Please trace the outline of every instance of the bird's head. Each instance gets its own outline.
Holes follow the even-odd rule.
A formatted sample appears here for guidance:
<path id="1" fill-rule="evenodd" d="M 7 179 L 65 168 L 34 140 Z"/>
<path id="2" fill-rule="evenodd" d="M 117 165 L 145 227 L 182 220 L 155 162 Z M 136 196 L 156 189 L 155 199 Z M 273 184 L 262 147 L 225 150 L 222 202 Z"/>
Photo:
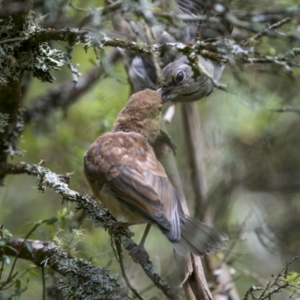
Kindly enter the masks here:
<path id="1" fill-rule="evenodd" d="M 114 130 L 115 131 L 136 132 L 142 134 L 145 138 L 151 142 L 155 140 L 158 135 L 160 131 L 160 124 L 161 114 L 162 100 L 160 94 L 155 91 L 148 89 L 141 91 L 136 93 L 131 96 L 125 106 L 119 114 L 115 123 Z"/>
<path id="2" fill-rule="evenodd" d="M 198 100 L 208 95 L 212 92 L 213 85 L 210 79 L 204 74 L 198 73 L 200 74 L 194 74 L 194 70 L 192 68 L 188 63 L 188 60 L 186 56 L 183 56 L 165 66 L 162 71 L 163 75 L 163 81 L 161 87 L 156 91 L 161 94 L 163 103 L 168 101 L 181 102 L 189 102 Z M 199 62 L 211 76 L 215 77 L 216 69 L 218 67 L 220 67 L 213 62 L 202 57 L 198 56 Z"/>

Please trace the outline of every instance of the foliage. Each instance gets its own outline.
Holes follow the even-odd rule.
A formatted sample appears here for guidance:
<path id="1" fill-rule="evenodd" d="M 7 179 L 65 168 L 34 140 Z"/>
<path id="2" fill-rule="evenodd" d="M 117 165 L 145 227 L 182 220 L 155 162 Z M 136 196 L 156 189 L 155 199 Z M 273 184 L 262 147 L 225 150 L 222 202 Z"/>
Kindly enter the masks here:
<path id="1" fill-rule="evenodd" d="M 296 260 L 293 265 L 295 271 L 289 273 L 287 267 L 270 281 L 265 280 L 299 252 L 299 149 L 300 145 L 299 122 L 299 23 L 297 17 L 257 39 L 252 39 L 259 33 L 278 21 L 278 10 L 296 11 L 297 1 L 231 1 L 232 11 L 240 13 L 241 19 L 235 19 L 233 35 L 236 41 L 223 44 L 213 41 L 199 41 L 194 49 L 190 44 L 167 48 L 143 44 L 140 39 L 124 43 L 126 34 L 112 35 L 112 26 L 107 13 L 102 9 L 103 1 L 73 1 L 69 7 L 64 0 L 54 1 L 38 1 L 25 13 L 1 17 L 0 38 L 0 102 L 4 94 L 3 89 L 11 84 L 11 80 L 20 81 L 21 93 L 19 104 L 26 108 L 25 112 L 17 106 L 14 121 L 10 121 L 12 114 L 0 113 L 0 128 L 1 140 L 5 136 L 4 158 L 0 163 L 1 176 L 7 162 L 17 166 L 21 160 L 36 164 L 42 159 L 55 174 L 68 174 L 58 178 L 71 178 L 70 187 L 84 198 L 90 192 L 82 171 L 82 158 L 89 145 L 99 135 L 111 129 L 115 119 L 128 97 L 130 89 L 126 76 L 128 60 L 113 65 L 109 63 L 110 47 L 122 47 L 121 53 L 129 59 L 135 55 L 155 49 L 157 55 L 173 50 L 190 54 L 200 51 L 220 56 L 227 65 L 221 81 L 227 92 L 216 88 L 209 98 L 196 102 L 201 120 L 201 129 L 196 134 L 203 134 L 203 147 L 198 155 L 204 161 L 208 204 L 215 226 L 229 233 L 228 252 L 223 255 L 218 254 L 212 258 L 228 264 L 238 291 L 246 299 L 278 299 L 299 297 L 299 264 Z M 54 240 L 59 249 L 51 259 L 44 261 L 44 267 L 23 261 L 19 258 L 14 269 L 19 274 L 11 279 L 8 289 L 0 292 L 0 299 L 31 299 L 43 294 L 45 299 L 51 281 L 56 290 L 60 290 L 65 298 L 82 299 L 109 299 L 112 290 L 124 296 L 127 292 L 116 273 L 121 273 L 108 233 L 92 226 L 104 226 L 107 215 L 103 213 L 101 222 L 92 214 L 85 215 L 82 210 L 90 212 L 98 205 L 94 203 L 84 207 L 61 201 L 66 197 L 58 194 L 59 182 L 50 186 L 42 173 L 35 178 L 15 172 L 16 176 L 6 174 L 5 185 L 0 191 L 0 220 L 6 227 L 0 229 L 0 288 L 14 263 L 14 257 L 1 252 L 8 238 L 27 237 L 28 227 L 24 225 L 38 219 L 47 219 L 49 226 L 37 228 L 28 238 L 44 241 Z M 195 174 L 191 171 L 189 150 L 178 104 L 174 118 L 166 127 L 178 147 L 176 159 L 191 212 L 195 206 L 193 184 Z M 153 7 L 153 3 L 139 10 L 135 1 L 124 1 L 122 16 L 127 20 L 133 15 L 130 29 L 136 32 L 135 21 L 139 21 L 146 30 L 154 14 L 156 23 L 177 33 L 182 23 L 162 7 Z M 174 272 L 174 260 L 169 258 L 172 250 L 159 234 L 153 229 L 145 246 L 161 278 L 169 278 Z M 130 282 L 148 299 L 161 295 L 137 265 L 124 254 L 124 262 Z M 92 69 L 103 72 L 96 84 L 87 86 L 84 93 L 71 97 L 66 88 L 73 80 L 80 83 L 73 89 L 79 91 L 84 82 L 79 81 Z M 42 108 L 45 112 L 25 121 L 24 113 Z M 227 280 L 223 287 L 223 294 L 228 293 Z M 140 228 L 133 228 L 139 241 Z M 259 12 L 262 22 L 253 22 Z M 31 243 L 25 243 L 27 250 L 32 252 Z M 58 270 L 51 271 L 52 264 L 58 264 Z M 56 87 L 57 91 L 54 97 L 49 96 Z M 46 38 L 54 32 L 56 38 Z"/>

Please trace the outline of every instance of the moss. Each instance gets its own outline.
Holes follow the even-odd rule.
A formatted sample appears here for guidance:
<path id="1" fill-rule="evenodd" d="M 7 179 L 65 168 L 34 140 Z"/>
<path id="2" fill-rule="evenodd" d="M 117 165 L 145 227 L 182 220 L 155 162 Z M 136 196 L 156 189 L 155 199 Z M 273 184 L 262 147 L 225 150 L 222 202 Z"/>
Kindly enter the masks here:
<path id="1" fill-rule="evenodd" d="M 6 85 L 11 80 L 18 80 L 23 70 L 33 71 L 33 75 L 42 81 L 53 82 L 54 78 L 51 74 L 51 70 L 58 70 L 67 63 L 64 52 L 56 49 L 51 49 L 48 43 L 42 42 L 33 44 L 29 47 L 24 47 L 24 43 L 29 39 L 34 40 L 35 35 L 40 36 L 41 31 L 42 31 L 36 19 L 33 18 L 31 12 L 27 15 L 23 16 L 23 24 L 20 26 L 13 17 L 10 16 L 6 18 L 4 25 L 0 27 L 0 67 L 2 71 L 0 75 L 0 85 Z"/>
<path id="2" fill-rule="evenodd" d="M 55 256 L 50 260 L 49 264 L 58 264 L 58 270 L 67 275 L 59 281 L 60 288 L 66 295 L 67 300 L 72 297 L 76 299 L 94 300 L 101 299 L 128 299 L 125 287 L 118 282 L 119 277 L 115 274 L 110 274 L 108 268 L 99 268 L 84 260 L 76 258 L 61 259 L 61 255 L 59 252 L 57 256 L 60 260 L 56 260 Z"/>

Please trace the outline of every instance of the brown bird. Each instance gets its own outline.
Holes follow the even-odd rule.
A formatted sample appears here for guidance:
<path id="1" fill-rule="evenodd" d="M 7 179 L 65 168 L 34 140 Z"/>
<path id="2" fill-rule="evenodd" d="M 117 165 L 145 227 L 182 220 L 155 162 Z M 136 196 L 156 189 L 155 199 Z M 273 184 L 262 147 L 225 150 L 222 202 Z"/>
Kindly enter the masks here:
<path id="1" fill-rule="evenodd" d="M 156 61 L 153 61 L 153 55 L 140 54 L 126 50 L 120 50 L 124 57 L 124 61 L 133 92 L 137 92 L 146 88 L 154 89 L 158 89 L 162 96 L 163 102 L 171 101 L 174 102 L 187 102 L 196 101 L 206 97 L 213 92 L 214 82 L 218 82 L 222 75 L 224 68 L 224 63 L 206 58 L 199 54 L 193 59 L 193 69 L 189 59 L 182 53 L 177 51 L 172 47 L 166 47 L 162 52 L 160 57 L 156 57 Z M 159 45 L 182 43 L 191 46 L 197 41 L 201 41 L 217 39 L 220 43 L 223 37 L 229 37 L 232 31 L 232 23 L 227 21 L 225 15 L 231 10 L 227 0 L 217 0 L 213 1 L 203 0 L 176 0 L 172 1 L 159 1 L 161 11 L 167 11 L 175 16 L 184 15 L 203 17 L 208 19 L 199 22 L 183 20 L 179 16 L 174 24 L 163 24 L 153 16 L 145 23 L 154 25 L 145 30 L 145 25 L 134 21 L 133 17 L 130 18 L 131 27 L 125 20 L 128 12 L 124 15 L 119 11 L 118 15 L 113 18 L 113 22 L 115 29 L 136 42 L 142 42 L 150 44 L 161 44 Z M 161 74 L 157 73 L 157 68 L 158 64 L 162 69 Z M 189 54 L 190 58 L 196 54 L 195 53 Z M 129 28 L 135 28 L 134 32 Z"/>
<path id="2" fill-rule="evenodd" d="M 169 240 L 177 252 L 184 256 L 189 252 L 201 254 L 226 247 L 224 241 L 228 237 L 219 231 L 203 223 L 184 215 L 180 201 L 163 167 L 157 159 L 150 143 L 154 141 L 160 132 L 160 122 L 162 102 L 160 95 L 155 91 L 147 89 L 132 95 L 125 106 L 119 114 L 115 123 L 113 131 L 101 135 L 90 147 L 84 157 L 84 169 L 85 175 L 95 195 L 113 214 L 116 218 L 126 226 L 147 223 L 146 229 L 141 244 L 142 245 L 152 224 L 156 224 Z"/>
<path id="3" fill-rule="evenodd" d="M 138 43 L 147 43 L 155 48 L 160 45 L 160 56 L 155 56 L 159 51 L 154 51 L 151 55 L 138 53 L 132 50 L 118 48 L 123 58 L 123 63 L 128 74 L 132 93 L 146 89 L 158 89 L 162 96 L 163 101 L 182 102 L 187 102 L 199 100 L 213 92 L 214 83 L 219 81 L 224 69 L 224 63 L 209 59 L 195 52 L 189 54 L 189 59 L 180 51 L 176 50 L 176 43 L 183 43 L 190 47 L 198 41 L 218 41 L 220 44 L 224 37 L 230 37 L 233 28 L 231 22 L 227 20 L 227 15 L 230 11 L 229 0 L 172 0 L 174 1 L 164 0 L 162 1 L 144 1 L 140 7 L 140 18 L 136 19 L 136 9 L 121 7 L 111 13 L 113 26 L 116 31 L 106 33 L 113 37 L 118 37 Z M 155 16 L 158 11 L 167 12 L 175 17 L 176 22 L 167 22 Z M 199 21 L 191 20 L 188 16 L 192 18 L 199 16 Z M 161 72 L 157 69 L 161 68 Z"/>

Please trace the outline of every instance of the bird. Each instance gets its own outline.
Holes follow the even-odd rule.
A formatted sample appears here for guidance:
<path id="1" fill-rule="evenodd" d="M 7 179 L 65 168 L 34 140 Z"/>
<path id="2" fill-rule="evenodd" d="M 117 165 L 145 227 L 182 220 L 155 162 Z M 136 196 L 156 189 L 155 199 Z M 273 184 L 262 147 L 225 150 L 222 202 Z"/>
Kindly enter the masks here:
<path id="1" fill-rule="evenodd" d="M 156 225 L 172 244 L 176 252 L 182 256 L 192 253 L 199 255 L 227 247 L 224 241 L 228 238 L 224 233 L 184 214 L 180 200 L 162 165 L 157 159 L 151 144 L 159 135 L 162 103 L 161 95 L 154 90 L 146 89 L 132 95 L 117 117 L 112 131 L 103 134 L 94 141 L 84 155 L 84 173 L 94 194 L 112 213 L 122 225 L 126 227 L 137 224 L 147 224 L 146 229 L 140 244 L 142 248 L 151 225 Z"/>
<path id="2" fill-rule="evenodd" d="M 198 76 L 194 76 L 194 71 L 191 65 L 190 65 L 186 56 L 182 56 L 165 66 L 162 71 L 164 80 L 163 81 L 160 88 L 157 90 L 161 95 L 164 104 L 166 101 L 179 102 L 191 102 L 199 100 L 211 94 L 214 86 L 212 80 L 205 74 L 199 74 Z M 200 55 L 197 56 L 198 61 L 205 70 L 215 81 L 219 81 L 220 78 L 224 69 L 224 65 L 219 62 L 207 59 Z"/>
<path id="3" fill-rule="evenodd" d="M 161 95 L 164 102 L 170 101 L 175 102 L 189 102 L 199 100 L 211 94 L 214 87 L 213 81 L 218 82 L 220 79 L 224 69 L 224 65 L 222 62 L 209 59 L 199 54 L 195 56 L 197 63 L 202 68 L 192 67 L 188 57 L 170 48 L 163 50 L 164 56 L 156 58 L 161 68 L 161 76 L 157 75 L 157 68 L 153 60 L 153 56 L 133 53 L 129 51 L 122 51 L 127 57 L 125 63 L 133 93 L 148 88 L 157 90 Z M 178 28 L 166 27 L 159 25 L 155 25 L 151 26 L 146 37 L 142 26 L 136 24 L 137 29 L 135 34 L 138 35 L 136 40 L 151 44 L 153 43 L 160 44 L 181 42 L 187 44 L 194 42 L 198 39 L 204 40 L 227 36 L 231 35 L 232 29 L 231 24 L 226 22 L 221 16 L 230 9 L 225 0 L 212 1 L 200 0 L 177 0 L 172 2 L 172 14 L 184 14 L 193 16 L 198 15 L 213 17 L 214 21 L 190 22 L 178 22 Z M 131 37 L 135 35 L 131 32 L 129 33 L 127 28 L 127 35 Z M 197 74 L 193 71 L 200 70 Z M 119 23 L 120 18 L 117 18 Z M 218 22 L 215 21 L 219 18 Z"/>

